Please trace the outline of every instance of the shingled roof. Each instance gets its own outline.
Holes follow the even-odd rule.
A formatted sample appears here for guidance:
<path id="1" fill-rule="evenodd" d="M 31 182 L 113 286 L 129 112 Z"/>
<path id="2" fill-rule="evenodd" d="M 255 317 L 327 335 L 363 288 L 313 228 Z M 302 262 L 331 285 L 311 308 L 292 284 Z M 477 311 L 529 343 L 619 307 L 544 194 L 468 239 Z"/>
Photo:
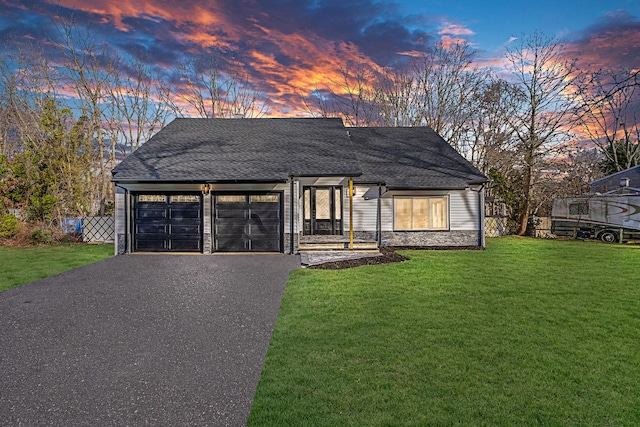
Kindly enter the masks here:
<path id="1" fill-rule="evenodd" d="M 460 189 L 472 184 L 482 184 L 488 179 L 466 160 L 439 135 L 429 127 L 373 128 L 350 128 L 349 132 L 363 173 L 354 182 L 367 183 L 384 183 L 388 189 L 414 189 L 418 188 L 441 189 Z"/>
<path id="2" fill-rule="evenodd" d="M 417 188 L 450 189 L 466 188 L 470 184 L 486 182 L 486 178 L 429 127 L 399 128 L 345 128 L 340 119 L 194 119 L 175 119 L 116 167 L 112 172 L 114 182 L 228 182 L 285 181 L 291 176 L 353 176 L 358 183 L 383 183 L 390 189 L 408 189 Z"/>
<path id="3" fill-rule="evenodd" d="M 112 172 L 114 181 L 185 181 L 198 182 L 285 181 L 291 176 L 357 176 L 361 173 L 346 130 L 340 119 L 215 119 L 179 118 L 170 123 L 115 168 Z"/>

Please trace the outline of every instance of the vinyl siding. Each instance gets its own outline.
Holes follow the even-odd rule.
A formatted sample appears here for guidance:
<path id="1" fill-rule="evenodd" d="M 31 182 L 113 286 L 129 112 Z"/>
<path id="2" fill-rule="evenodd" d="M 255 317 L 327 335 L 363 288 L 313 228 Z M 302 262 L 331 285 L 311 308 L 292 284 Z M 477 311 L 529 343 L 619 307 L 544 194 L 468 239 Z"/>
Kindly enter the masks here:
<path id="1" fill-rule="evenodd" d="M 118 190 L 115 195 L 115 232 L 116 236 L 120 234 L 126 234 L 126 205 L 125 201 L 126 199 L 126 195 L 123 190 Z"/>
<path id="2" fill-rule="evenodd" d="M 479 206 L 479 195 L 477 191 L 465 190 L 467 191 L 458 191 L 450 193 L 450 230 L 479 230 L 479 222 L 478 218 L 479 214 L 478 210 Z"/>
<path id="3" fill-rule="evenodd" d="M 449 195 L 449 227 L 450 231 L 479 230 L 478 215 L 478 192 L 469 190 L 441 192 L 396 192 L 383 196 L 381 201 L 382 223 L 382 231 L 393 231 L 393 195 Z M 357 186 L 355 188 L 353 221 L 354 225 L 354 231 L 376 231 L 377 199 L 366 200 L 361 196 L 369 190 L 376 191 L 376 188 Z M 349 204 L 348 189 L 344 197 L 344 205 L 345 231 L 349 230 L 348 208 Z"/>

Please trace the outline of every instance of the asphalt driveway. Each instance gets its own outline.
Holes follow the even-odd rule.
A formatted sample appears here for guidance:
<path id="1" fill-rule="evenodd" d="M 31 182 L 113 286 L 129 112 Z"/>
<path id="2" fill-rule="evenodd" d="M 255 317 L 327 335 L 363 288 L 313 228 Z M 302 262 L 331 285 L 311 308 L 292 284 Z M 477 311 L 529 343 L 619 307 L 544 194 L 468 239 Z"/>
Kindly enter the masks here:
<path id="1" fill-rule="evenodd" d="M 116 257 L 0 293 L 0 425 L 42 425 L 94 426 L 119 425 L 189 425 L 240 426 L 246 423 L 289 271 L 300 266 L 299 256 L 261 255 L 196 256 L 182 255 L 129 255 Z"/>

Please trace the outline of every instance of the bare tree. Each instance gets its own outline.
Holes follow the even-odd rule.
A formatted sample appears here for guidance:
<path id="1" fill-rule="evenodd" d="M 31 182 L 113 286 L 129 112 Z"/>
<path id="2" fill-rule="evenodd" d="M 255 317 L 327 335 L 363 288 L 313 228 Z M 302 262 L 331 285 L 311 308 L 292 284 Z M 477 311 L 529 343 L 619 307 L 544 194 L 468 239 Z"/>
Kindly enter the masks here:
<path id="1" fill-rule="evenodd" d="M 308 111 L 315 116 L 328 117 L 340 117 L 345 121 L 346 125 L 354 127 L 374 125 L 378 123 L 379 108 L 382 104 L 380 98 L 380 92 L 376 86 L 380 74 L 367 63 L 349 61 L 340 71 L 340 79 L 336 81 L 331 79 L 325 87 L 317 88 L 312 94 L 315 103 L 314 107 L 307 105 Z"/>
<path id="2" fill-rule="evenodd" d="M 334 101 L 336 110 L 343 116 L 348 126 L 369 126 L 375 124 L 377 107 L 380 103 L 379 94 L 374 85 L 378 75 L 368 64 L 348 62 L 346 67 L 341 70 L 342 80 L 334 85 Z"/>
<path id="3" fill-rule="evenodd" d="M 440 42 L 427 54 L 413 64 L 413 72 L 417 81 L 417 93 L 415 97 L 417 114 L 415 118 L 415 124 L 426 124 L 437 132 L 455 148 L 463 154 L 468 155 L 468 148 L 465 143 L 470 121 L 475 109 L 476 94 L 481 83 L 486 77 L 486 70 L 479 69 L 473 65 L 475 53 L 468 44 L 456 44 L 452 46 L 445 46 Z"/>
<path id="4" fill-rule="evenodd" d="M 379 105 L 379 114 L 381 124 L 385 126 L 400 127 L 407 127 L 417 125 L 421 116 L 419 109 L 419 102 L 417 98 L 419 91 L 417 86 L 418 80 L 410 68 L 405 66 L 394 67 L 387 69 L 377 82 L 376 89 L 379 94 L 377 98 Z"/>
<path id="5" fill-rule="evenodd" d="M 468 148 L 468 159 L 486 175 L 492 167 L 504 172 L 513 167 L 513 155 L 515 148 L 514 131 L 509 120 L 516 112 L 520 103 L 520 93 L 514 85 L 502 79 L 491 77 L 476 89 L 476 106 L 473 114 L 470 118 L 470 127 L 465 144 Z"/>
<path id="6" fill-rule="evenodd" d="M 112 63 L 114 54 L 109 48 L 106 42 L 99 42 L 89 28 L 81 29 L 73 20 L 69 21 L 61 19 L 59 29 L 62 40 L 63 53 L 66 60 L 65 66 L 66 76 L 70 85 L 75 91 L 80 101 L 83 113 L 87 118 L 91 130 L 90 135 L 97 144 L 99 177 L 97 184 L 97 194 L 99 215 L 103 215 L 107 204 L 112 198 L 112 188 L 109 178 L 109 166 L 115 166 L 116 141 L 107 141 L 103 124 L 103 120 L 106 114 L 106 106 L 109 85 L 112 79 L 108 72 L 113 69 Z"/>
<path id="7" fill-rule="evenodd" d="M 168 85 L 162 84 L 159 75 L 153 72 L 152 68 L 147 65 L 137 58 L 127 60 L 118 56 L 118 60 L 111 63 L 112 68 L 107 75 L 112 79 L 105 88 L 107 95 L 106 99 L 107 103 L 106 111 L 109 119 L 108 123 L 111 141 L 117 142 L 121 156 L 127 155 L 136 150 L 167 123 L 172 116 L 174 111 L 171 100 L 172 96 Z"/>
<path id="8" fill-rule="evenodd" d="M 14 42 L 6 48 L 0 60 L 0 102 L 2 113 L 1 120 L 0 137 L 2 142 L 0 154 L 10 155 L 22 151 L 25 141 L 41 141 L 43 137 L 43 132 L 40 125 L 40 117 L 46 103 L 57 98 L 57 83 L 59 76 L 57 72 L 41 49 L 29 43 L 18 43 Z"/>
<path id="9" fill-rule="evenodd" d="M 563 46 L 555 39 L 537 32 L 521 40 L 520 44 L 507 48 L 506 57 L 510 65 L 510 69 L 522 94 L 523 103 L 518 112 L 511 117 L 510 122 L 520 146 L 522 175 L 522 203 L 518 217 L 517 234 L 523 235 L 526 231 L 529 216 L 531 212 L 540 161 L 555 148 L 567 141 L 575 107 L 575 103 L 568 94 L 576 68 L 574 60 L 567 60 L 564 55 Z"/>
<path id="10" fill-rule="evenodd" d="M 369 126 L 373 125 L 394 126 L 413 126 L 428 125 L 441 135 L 453 146 L 461 151 L 467 151 L 465 145 L 466 137 L 475 106 L 476 92 L 486 72 L 473 66 L 474 53 L 468 45 L 460 44 L 448 47 L 438 44 L 429 51 L 406 66 L 389 67 L 385 69 L 378 69 L 366 63 L 349 63 L 341 72 L 341 81 L 332 81 L 329 86 L 322 91 L 316 91 L 322 104 L 318 106 L 322 116 L 341 115 L 349 126 Z M 328 99 L 324 96 L 324 92 L 333 93 L 332 98 Z"/>
<path id="11" fill-rule="evenodd" d="M 640 106 L 640 86 L 629 84 L 631 76 L 638 73 L 628 69 L 621 69 L 617 70 L 607 69 L 592 74 L 584 72 L 575 86 L 577 94 L 581 102 L 579 114 L 579 120 L 589 138 L 599 149 L 606 158 L 606 164 L 611 165 L 609 173 L 620 171 L 636 165 L 640 162 L 640 114 L 637 110 Z"/>
<path id="12" fill-rule="evenodd" d="M 197 115 L 203 118 L 246 117 L 260 117 L 267 113 L 268 107 L 266 103 L 262 101 L 261 93 L 254 86 L 246 73 L 232 71 L 222 72 L 219 55 L 214 51 L 209 51 L 194 59 L 186 61 L 178 67 L 177 72 L 178 87 L 176 92 L 180 98 L 196 111 Z"/>

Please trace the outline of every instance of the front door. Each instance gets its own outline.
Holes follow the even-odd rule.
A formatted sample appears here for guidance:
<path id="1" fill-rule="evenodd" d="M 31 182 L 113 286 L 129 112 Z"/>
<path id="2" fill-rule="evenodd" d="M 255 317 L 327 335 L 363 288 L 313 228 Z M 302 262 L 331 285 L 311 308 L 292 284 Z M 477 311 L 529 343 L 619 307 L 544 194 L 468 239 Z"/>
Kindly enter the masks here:
<path id="1" fill-rule="evenodd" d="M 314 186 L 303 188 L 304 200 L 304 235 L 338 235 L 342 234 L 342 188 L 339 186 Z"/>

